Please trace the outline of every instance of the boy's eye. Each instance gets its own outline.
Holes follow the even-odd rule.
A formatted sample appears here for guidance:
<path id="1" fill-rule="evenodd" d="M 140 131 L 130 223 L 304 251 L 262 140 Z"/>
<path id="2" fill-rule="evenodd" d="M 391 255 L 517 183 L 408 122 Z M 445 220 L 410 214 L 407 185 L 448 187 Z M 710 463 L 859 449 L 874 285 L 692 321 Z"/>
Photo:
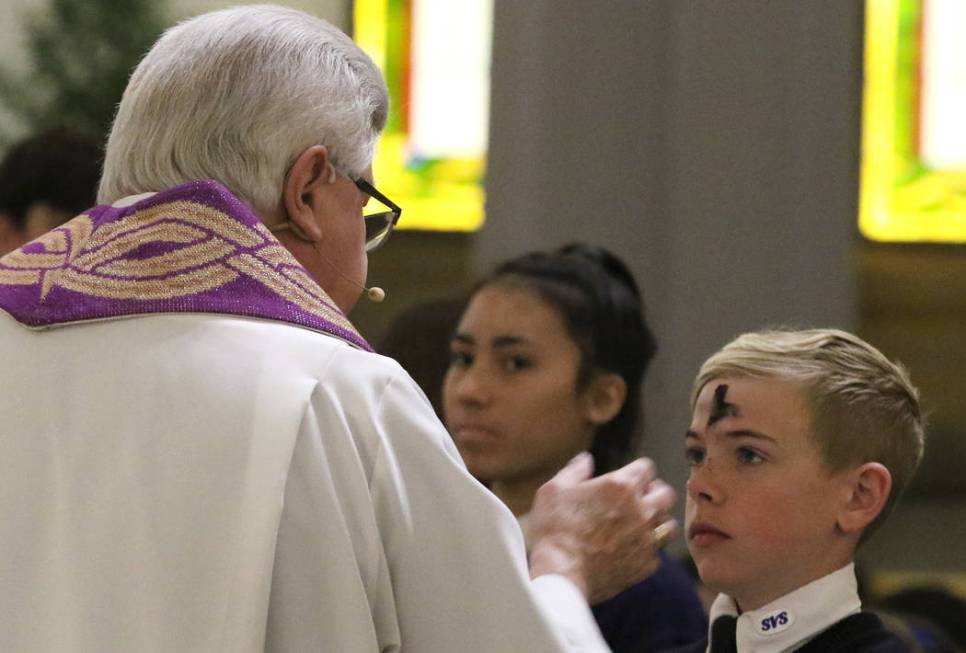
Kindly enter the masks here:
<path id="1" fill-rule="evenodd" d="M 755 465 L 764 461 L 764 458 L 759 453 L 752 449 L 745 447 L 740 447 L 737 451 L 737 458 L 741 464 Z"/>
<path id="2" fill-rule="evenodd" d="M 690 466 L 694 466 L 703 463 L 705 455 L 704 450 L 697 447 L 688 447 L 685 452 L 685 457 Z"/>

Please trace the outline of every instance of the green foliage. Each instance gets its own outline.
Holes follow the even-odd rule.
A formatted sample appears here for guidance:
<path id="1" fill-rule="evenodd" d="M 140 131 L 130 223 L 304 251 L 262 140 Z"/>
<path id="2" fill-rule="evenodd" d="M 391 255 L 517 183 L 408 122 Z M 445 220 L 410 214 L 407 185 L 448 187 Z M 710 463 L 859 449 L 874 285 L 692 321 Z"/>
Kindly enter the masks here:
<path id="1" fill-rule="evenodd" d="M 130 73 L 167 25 L 162 0 L 50 0 L 49 8 L 25 16 L 25 30 L 29 61 L 27 70 L 22 73 L 0 65 L 0 101 L 8 112 L 19 118 L 33 131 L 60 125 L 96 135 L 106 135 Z"/>

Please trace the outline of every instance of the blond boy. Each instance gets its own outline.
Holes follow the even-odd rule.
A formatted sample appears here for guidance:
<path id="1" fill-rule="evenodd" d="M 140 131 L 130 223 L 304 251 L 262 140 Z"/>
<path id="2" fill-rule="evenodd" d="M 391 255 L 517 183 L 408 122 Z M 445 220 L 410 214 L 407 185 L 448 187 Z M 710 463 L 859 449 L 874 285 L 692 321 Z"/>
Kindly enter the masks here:
<path id="1" fill-rule="evenodd" d="M 742 335 L 705 361 L 697 377 L 692 397 L 693 418 L 685 439 L 691 471 L 687 485 L 686 540 L 703 582 L 720 594 L 712 606 L 709 642 L 700 642 L 688 651 L 813 651 L 886 652 L 906 650 L 873 615 L 861 612 L 852 560 L 857 547 L 882 523 L 913 475 L 922 457 L 924 434 L 918 396 L 905 371 L 858 337 L 836 330 L 764 331 Z"/>

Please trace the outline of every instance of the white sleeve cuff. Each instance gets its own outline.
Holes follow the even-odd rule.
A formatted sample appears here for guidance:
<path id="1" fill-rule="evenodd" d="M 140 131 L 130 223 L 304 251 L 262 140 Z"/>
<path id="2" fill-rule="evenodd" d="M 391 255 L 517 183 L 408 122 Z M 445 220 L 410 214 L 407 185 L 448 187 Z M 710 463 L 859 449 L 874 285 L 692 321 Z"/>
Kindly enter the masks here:
<path id="1" fill-rule="evenodd" d="M 548 574 L 532 580 L 533 592 L 541 608 L 554 625 L 557 632 L 563 637 L 570 651 L 584 653 L 610 652 L 610 650 L 603 638 L 584 596 L 571 581 L 560 575 Z"/>

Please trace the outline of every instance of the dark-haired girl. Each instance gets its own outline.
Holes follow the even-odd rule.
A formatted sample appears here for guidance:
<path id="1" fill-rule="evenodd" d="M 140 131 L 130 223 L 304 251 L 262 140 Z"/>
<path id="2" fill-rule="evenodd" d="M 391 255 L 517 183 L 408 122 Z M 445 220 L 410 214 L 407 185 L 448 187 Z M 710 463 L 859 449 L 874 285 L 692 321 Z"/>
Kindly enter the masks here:
<path id="1" fill-rule="evenodd" d="M 471 473 L 486 484 L 516 514 L 526 533 L 526 517 L 537 489 L 580 451 L 593 452 L 597 474 L 619 467 L 632 456 L 640 429 L 640 391 L 644 372 L 657 347 L 644 321 L 640 292 L 629 270 L 616 256 L 601 248 L 574 244 L 551 253 L 536 252 L 502 263 L 473 293 L 451 341 L 451 361 L 443 387 L 443 408 L 446 422 Z M 706 634 L 705 615 L 687 574 L 667 558 L 655 575 L 593 609 L 603 634 L 614 651 L 659 651 L 699 639 Z"/>

